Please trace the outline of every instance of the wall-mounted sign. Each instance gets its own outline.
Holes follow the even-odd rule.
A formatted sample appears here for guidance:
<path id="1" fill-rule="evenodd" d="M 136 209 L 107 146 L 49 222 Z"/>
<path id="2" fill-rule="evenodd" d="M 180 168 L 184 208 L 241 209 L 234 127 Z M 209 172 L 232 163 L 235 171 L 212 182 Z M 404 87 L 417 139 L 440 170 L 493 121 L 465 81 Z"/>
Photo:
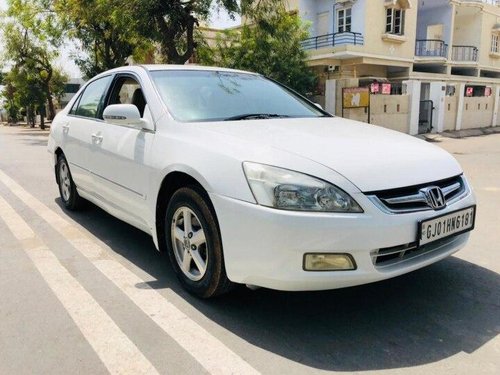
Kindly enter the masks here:
<path id="1" fill-rule="evenodd" d="M 380 90 L 380 86 L 379 83 L 372 83 L 370 86 L 370 92 L 373 94 L 378 94 Z"/>
<path id="2" fill-rule="evenodd" d="M 473 95 L 474 90 L 473 87 L 469 87 L 471 86 L 467 87 L 466 86 L 466 91 L 465 95 L 468 97 L 472 97 Z"/>
<path id="3" fill-rule="evenodd" d="M 390 95 L 391 93 L 391 84 L 389 83 L 383 83 L 382 86 L 382 94 L 386 95 Z"/>
<path id="4" fill-rule="evenodd" d="M 485 96 L 488 97 L 492 95 L 492 88 L 490 87 L 486 87 L 485 90 Z"/>
<path id="5" fill-rule="evenodd" d="M 360 108 L 369 106 L 370 99 L 369 97 L 370 93 L 368 87 L 352 87 L 348 88 L 343 88 L 343 108 Z"/>

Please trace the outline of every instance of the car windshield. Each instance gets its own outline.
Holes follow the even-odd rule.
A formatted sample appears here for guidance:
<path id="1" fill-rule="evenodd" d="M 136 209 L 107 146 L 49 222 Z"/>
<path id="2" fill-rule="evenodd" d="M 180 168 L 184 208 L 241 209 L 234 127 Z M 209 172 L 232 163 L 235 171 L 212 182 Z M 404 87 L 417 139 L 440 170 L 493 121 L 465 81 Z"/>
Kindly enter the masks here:
<path id="1" fill-rule="evenodd" d="M 150 72 L 164 102 L 176 120 L 188 122 L 277 118 L 288 117 L 292 118 L 303 117 L 318 117 L 327 116 L 314 105 L 282 86 L 259 75 L 245 73 L 220 71 L 186 70 L 163 70 Z"/>

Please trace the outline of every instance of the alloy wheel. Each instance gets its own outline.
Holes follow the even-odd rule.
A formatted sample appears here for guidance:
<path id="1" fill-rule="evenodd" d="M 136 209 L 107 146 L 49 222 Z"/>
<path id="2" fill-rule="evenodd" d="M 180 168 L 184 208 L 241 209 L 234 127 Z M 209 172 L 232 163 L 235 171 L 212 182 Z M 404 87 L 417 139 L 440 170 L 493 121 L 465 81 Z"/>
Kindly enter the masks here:
<path id="1" fill-rule="evenodd" d="M 174 253 L 177 262 L 181 270 L 190 280 L 197 281 L 201 280 L 207 271 L 208 257 L 208 251 L 205 233 L 203 226 L 195 213 L 189 208 L 184 206 L 178 208 L 174 213 L 171 225 L 171 236 Z"/>
<path id="2" fill-rule="evenodd" d="M 66 162 L 62 161 L 59 166 L 59 186 L 60 184 L 61 192 L 62 196 L 65 201 L 69 201 L 69 200 L 71 196 L 71 181 L 70 176 L 69 169 Z"/>

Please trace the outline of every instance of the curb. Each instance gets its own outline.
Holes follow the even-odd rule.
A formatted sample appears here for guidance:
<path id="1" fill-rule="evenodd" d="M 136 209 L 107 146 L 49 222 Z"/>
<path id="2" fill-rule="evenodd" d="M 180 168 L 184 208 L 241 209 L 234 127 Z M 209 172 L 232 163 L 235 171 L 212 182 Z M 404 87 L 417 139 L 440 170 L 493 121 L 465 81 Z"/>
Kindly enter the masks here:
<path id="1" fill-rule="evenodd" d="M 500 126 L 496 127 L 491 127 L 470 129 L 454 131 L 447 131 L 440 133 L 430 133 L 417 135 L 416 137 L 425 140 L 429 142 L 442 142 L 444 138 L 449 138 L 460 139 L 464 138 L 481 136 L 493 134 L 500 134 Z"/>

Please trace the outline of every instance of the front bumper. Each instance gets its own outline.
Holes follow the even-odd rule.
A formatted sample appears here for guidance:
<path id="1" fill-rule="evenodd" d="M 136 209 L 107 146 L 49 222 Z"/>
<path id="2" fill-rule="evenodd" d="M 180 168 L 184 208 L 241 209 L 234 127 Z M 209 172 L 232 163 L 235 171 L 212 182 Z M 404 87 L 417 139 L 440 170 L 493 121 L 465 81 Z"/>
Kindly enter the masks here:
<path id="1" fill-rule="evenodd" d="M 372 257 L 373 253 L 379 249 L 416 242 L 418 221 L 476 204 L 474 196 L 471 191 L 466 197 L 438 212 L 431 211 L 403 214 L 388 214 L 383 212 L 361 193 L 353 197 L 366 211 L 360 214 L 313 213 L 278 210 L 213 194 L 210 197 L 217 213 L 223 242 L 226 271 L 229 279 L 234 282 L 280 290 L 296 291 L 333 289 L 369 283 L 397 276 L 423 267 L 449 256 L 464 246 L 468 239 L 469 233 L 461 234 L 418 255 L 388 267 L 375 267 Z M 357 264 L 357 270 L 318 272 L 304 271 L 302 267 L 304 253 L 350 253 Z"/>

